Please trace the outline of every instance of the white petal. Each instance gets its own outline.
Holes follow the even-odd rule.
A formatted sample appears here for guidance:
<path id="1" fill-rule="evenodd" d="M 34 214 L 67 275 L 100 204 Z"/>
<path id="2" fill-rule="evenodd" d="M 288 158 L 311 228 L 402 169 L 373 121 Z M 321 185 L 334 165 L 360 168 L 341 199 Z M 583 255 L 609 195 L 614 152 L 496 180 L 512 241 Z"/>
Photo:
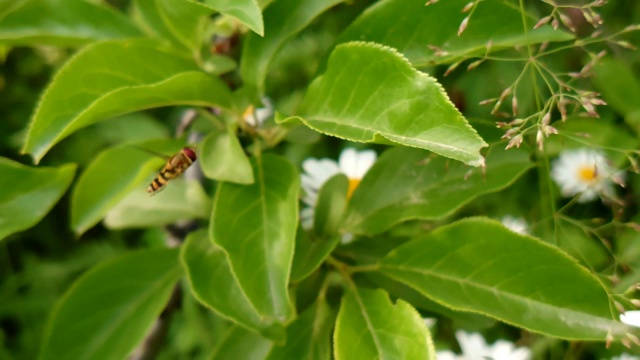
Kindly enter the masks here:
<path id="1" fill-rule="evenodd" d="M 490 354 L 490 350 L 486 343 L 484 339 L 481 334 L 475 333 L 467 333 L 463 331 L 459 330 L 455 334 L 463 354 L 467 357 L 468 356 L 478 356 L 482 357 Z"/>
<path id="2" fill-rule="evenodd" d="M 377 156 L 374 150 L 370 150 L 360 151 L 357 165 L 355 171 L 355 175 L 357 179 L 362 179 L 375 162 Z"/>
<path id="3" fill-rule="evenodd" d="M 620 321 L 621 321 L 626 324 L 629 325 L 636 327 L 640 327 L 640 311 L 626 311 L 625 313 L 621 314 L 620 315 Z"/>
<path id="4" fill-rule="evenodd" d="M 308 230 L 312 228 L 313 228 L 314 217 L 315 212 L 313 207 L 306 207 L 301 210 L 300 215 L 300 222 L 303 229 Z"/>
<path id="5" fill-rule="evenodd" d="M 340 171 L 346 175 L 349 179 L 355 179 L 355 171 L 357 166 L 358 158 L 358 154 L 356 150 L 352 148 L 345 148 L 341 153 L 339 159 L 339 165 Z"/>

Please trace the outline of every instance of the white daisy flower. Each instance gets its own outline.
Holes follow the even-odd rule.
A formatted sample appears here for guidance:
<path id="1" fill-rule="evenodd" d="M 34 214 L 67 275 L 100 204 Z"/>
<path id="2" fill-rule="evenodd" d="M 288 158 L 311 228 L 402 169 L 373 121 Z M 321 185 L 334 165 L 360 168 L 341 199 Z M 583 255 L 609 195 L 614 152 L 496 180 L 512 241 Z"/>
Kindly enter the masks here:
<path id="1" fill-rule="evenodd" d="M 512 231 L 524 235 L 528 235 L 528 225 L 526 221 L 522 218 L 509 215 L 506 215 L 500 220 L 503 225 Z"/>
<path id="2" fill-rule="evenodd" d="M 514 344 L 504 340 L 499 340 L 492 345 L 488 345 L 482 335 L 475 333 L 467 333 L 463 331 L 456 331 L 456 337 L 463 354 L 458 355 L 450 351 L 438 351 L 435 357 L 439 360 L 478 360 L 483 359 L 506 360 L 527 360 L 533 358 L 530 349 L 524 347 L 516 348 Z"/>
<path id="3" fill-rule="evenodd" d="M 636 327 L 640 327 L 640 311 L 635 310 L 637 311 L 627 311 L 623 313 L 619 316 L 621 322 L 622 322 L 628 325 Z"/>
<path id="4" fill-rule="evenodd" d="M 261 101 L 264 107 L 254 109 L 253 105 L 248 106 L 244 112 L 243 117 L 244 121 L 249 125 L 255 128 L 259 127 L 267 120 L 273 116 L 274 112 L 274 108 L 271 100 L 266 97 L 262 97 Z"/>
<path id="5" fill-rule="evenodd" d="M 364 176 L 376 160 L 376 153 L 372 150 L 357 151 L 352 148 L 346 148 L 341 153 L 338 162 L 327 158 L 319 159 L 311 158 L 304 161 L 302 165 L 304 172 L 301 176 L 302 186 L 304 193 L 302 200 L 308 207 L 301 211 L 301 221 L 303 228 L 309 229 L 313 226 L 314 208 L 317 201 L 318 193 L 325 182 L 333 176 L 339 173 L 345 174 L 349 180 L 349 187 L 347 197 L 350 198 Z"/>
<path id="6" fill-rule="evenodd" d="M 614 197 L 613 182 L 622 183 L 622 178 L 621 173 L 616 173 L 606 158 L 601 152 L 590 149 L 578 149 L 563 152 L 557 160 L 553 163 L 551 175 L 554 180 L 560 187 L 562 195 L 566 197 L 572 197 L 579 194 L 578 201 L 583 203 L 594 200 L 599 196 L 605 199 Z"/>

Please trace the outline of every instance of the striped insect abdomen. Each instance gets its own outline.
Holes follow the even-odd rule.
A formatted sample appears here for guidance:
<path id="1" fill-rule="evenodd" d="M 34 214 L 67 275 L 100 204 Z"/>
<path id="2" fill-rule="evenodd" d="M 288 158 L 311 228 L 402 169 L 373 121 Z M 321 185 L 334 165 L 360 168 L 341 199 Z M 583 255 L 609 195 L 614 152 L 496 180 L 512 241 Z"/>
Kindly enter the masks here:
<path id="1" fill-rule="evenodd" d="M 147 192 L 152 194 L 164 188 L 168 182 L 183 173 L 196 159 L 195 152 L 189 148 L 183 148 L 181 152 L 171 157 L 149 186 Z"/>

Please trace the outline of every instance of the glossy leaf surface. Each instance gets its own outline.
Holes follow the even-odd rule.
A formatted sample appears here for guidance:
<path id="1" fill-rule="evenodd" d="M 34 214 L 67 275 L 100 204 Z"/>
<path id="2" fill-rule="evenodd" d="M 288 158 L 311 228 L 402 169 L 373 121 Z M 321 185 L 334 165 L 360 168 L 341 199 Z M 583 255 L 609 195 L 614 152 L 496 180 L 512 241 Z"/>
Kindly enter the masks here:
<path id="1" fill-rule="evenodd" d="M 219 185 L 212 215 L 210 233 L 212 238 L 227 254 L 232 270 L 245 294 L 261 315 L 266 319 L 286 322 L 294 314 L 287 289 L 293 255 L 298 213 L 299 176 L 294 166 L 285 159 L 274 155 L 265 155 L 252 161 L 255 183 L 251 185 L 242 185 L 223 183 Z"/>
<path id="2" fill-rule="evenodd" d="M 343 226 L 347 231 L 365 234 L 374 234 L 379 233 L 400 222 L 412 219 L 438 219 L 450 214 L 479 195 L 503 189 L 512 183 L 532 166 L 527 152 L 516 149 L 504 150 L 496 146 L 487 154 L 486 169 L 475 169 L 440 157 L 430 158 L 428 153 L 416 149 L 396 148 L 385 152 L 369 171 L 359 186 L 350 202 L 347 218 Z"/>
<path id="3" fill-rule="evenodd" d="M 198 71 L 195 65 L 189 60 L 174 53 L 155 42 L 147 40 L 101 42 L 86 47 L 62 67 L 42 96 L 40 103 L 31 121 L 23 152 L 32 154 L 37 163 L 49 149 L 62 139 L 81 128 L 117 115 L 149 108 L 181 104 L 230 107 L 230 93 L 226 85 L 220 80 Z"/>
<path id="4" fill-rule="evenodd" d="M 481 313 L 532 331 L 561 338 L 604 341 L 610 331 L 615 337 L 625 332 L 621 323 L 613 321 L 608 294 L 598 280 L 574 260 L 556 248 L 532 237 L 516 234 L 495 221 L 482 218 L 470 218 L 437 229 L 428 235 L 414 239 L 389 253 L 381 263 L 381 272 L 400 282 L 407 284 L 432 299 L 454 309 Z"/>
<path id="5" fill-rule="evenodd" d="M 15 45 L 36 45 L 45 44 L 59 46 L 78 46 L 92 41 L 141 36 L 141 32 L 124 16 L 111 8 L 91 2 L 82 0 L 66 1 L 62 4 L 56 0 L 35 0 L 17 1 L 11 0 L 12 4 L 5 13 L 0 11 L 0 43 L 7 43 Z"/>
<path id="6" fill-rule="evenodd" d="M 200 147 L 200 163 L 205 176 L 220 181 L 225 181 L 242 184 L 250 184 L 254 182 L 253 174 L 251 165 L 236 135 L 229 132 L 211 132 L 204 140 Z"/>
<path id="7" fill-rule="evenodd" d="M 356 288 L 348 291 L 343 297 L 334 333 L 334 355 L 337 360 L 350 359 L 435 359 L 435 354 L 428 330 L 421 315 L 409 304 L 399 299 L 393 305 L 387 293 L 381 290 L 373 290 Z"/>
<path id="8" fill-rule="evenodd" d="M 11 234 L 28 228 L 34 225 L 42 219 L 62 196 L 72 181 L 76 170 L 76 165 L 70 164 L 56 168 L 50 167 L 41 167 L 37 168 L 29 167 L 0 156 L 0 215 L 0 241 Z"/>
<path id="9" fill-rule="evenodd" d="M 199 47 L 206 19 L 212 12 L 211 10 L 194 2 L 190 2 L 185 0 L 135 0 L 136 8 L 147 25 L 159 38 L 169 40 L 176 44 L 192 51 L 196 51 Z"/>
<path id="10" fill-rule="evenodd" d="M 240 359 L 245 360 L 263 360 L 268 353 L 273 343 L 256 333 L 243 328 L 240 326 L 233 326 L 228 330 L 223 339 L 213 352 L 209 359 L 214 360 Z"/>
<path id="11" fill-rule="evenodd" d="M 259 5 L 256 0 L 204 0 L 203 5 L 207 6 L 219 12 L 233 17 L 245 25 L 254 32 L 260 36 L 264 36 L 264 27 L 262 13 Z"/>
<path id="12" fill-rule="evenodd" d="M 170 181 L 165 188 L 158 193 L 150 196 L 146 190 L 149 183 L 145 182 L 136 187 L 121 201 L 108 212 L 104 222 L 107 227 L 114 229 L 155 226 L 170 224 L 182 220 L 203 219 L 209 217 L 211 206 L 211 200 L 197 180 L 187 180 L 183 178 L 179 178 Z M 147 178 L 150 183 L 153 178 Z"/>
<path id="13" fill-rule="evenodd" d="M 151 328 L 164 307 L 176 283 L 182 272 L 178 262 L 178 252 L 174 249 L 154 249 L 131 253 L 101 264 L 84 274 L 67 292 L 54 309 L 47 328 L 41 358 L 58 360 L 69 359 L 117 359 L 125 358 L 143 338 Z"/>
<path id="14" fill-rule="evenodd" d="M 429 150 L 441 155 L 475 166 L 481 166 L 484 160 L 478 151 L 487 145 L 450 101 L 442 86 L 432 77 L 415 69 L 395 50 L 375 44 L 358 42 L 339 45 L 331 55 L 326 72 L 311 84 L 301 106 L 302 119 L 309 127 L 326 134 L 353 141 L 363 142 L 384 141 Z"/>
<path id="15" fill-rule="evenodd" d="M 284 336 L 284 330 L 281 326 L 261 317 L 246 296 L 234 276 L 226 256 L 222 249 L 211 242 L 206 231 L 199 231 L 190 234 L 187 238 L 181 252 L 181 260 L 187 274 L 190 288 L 196 298 L 203 304 L 224 317 L 275 340 L 282 340 Z"/>

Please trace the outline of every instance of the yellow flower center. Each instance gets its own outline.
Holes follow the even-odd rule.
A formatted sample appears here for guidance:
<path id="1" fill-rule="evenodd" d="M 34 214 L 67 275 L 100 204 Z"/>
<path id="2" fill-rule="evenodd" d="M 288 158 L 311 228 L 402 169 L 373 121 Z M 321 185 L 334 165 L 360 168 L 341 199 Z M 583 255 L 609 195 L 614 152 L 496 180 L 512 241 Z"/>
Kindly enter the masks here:
<path id="1" fill-rule="evenodd" d="M 350 177 L 349 181 L 348 186 L 347 200 L 349 200 L 351 197 L 353 193 L 360 183 L 362 181 L 359 179 L 351 179 Z"/>
<path id="2" fill-rule="evenodd" d="M 584 167 L 579 169 L 579 171 L 578 175 L 580 179 L 581 180 L 585 182 L 592 182 L 596 180 L 597 176 L 598 175 L 596 166 L 595 165 L 592 167 Z"/>

